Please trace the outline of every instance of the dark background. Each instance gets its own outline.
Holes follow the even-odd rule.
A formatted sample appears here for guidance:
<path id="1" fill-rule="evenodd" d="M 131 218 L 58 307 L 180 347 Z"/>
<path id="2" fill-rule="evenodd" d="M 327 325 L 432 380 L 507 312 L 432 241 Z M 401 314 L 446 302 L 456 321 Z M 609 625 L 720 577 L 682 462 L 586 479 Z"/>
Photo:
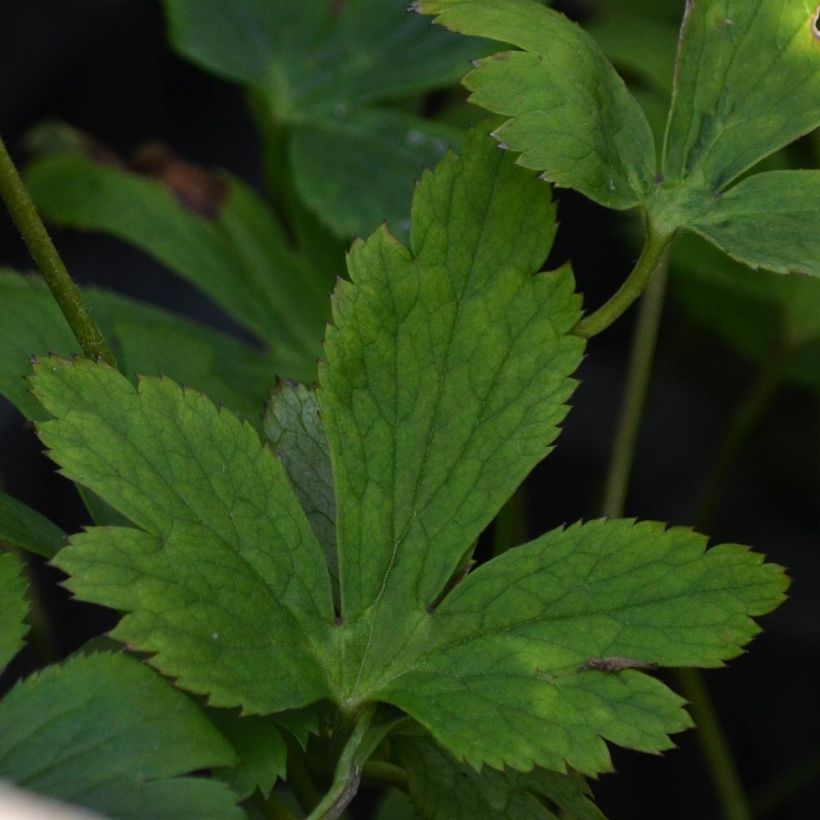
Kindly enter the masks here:
<path id="1" fill-rule="evenodd" d="M 142 142 L 160 139 L 193 163 L 226 168 L 255 184 L 261 184 L 260 148 L 240 90 L 200 72 L 167 51 L 159 3 L 135 0 L 0 0 L 0 130 L 20 161 L 20 136 L 43 119 L 64 119 L 126 155 Z M 764 621 L 766 631 L 727 669 L 706 674 L 748 790 L 755 795 L 775 778 L 806 768 L 807 782 L 769 817 L 816 819 L 820 802 L 820 715 L 816 677 L 820 639 L 820 402 L 815 395 L 784 387 L 735 466 L 713 534 L 716 540 L 747 543 L 788 567 L 794 579 L 790 601 Z M 672 297 L 666 307 L 656 368 L 639 443 L 627 514 L 684 524 L 693 523 L 719 439 L 738 401 L 754 379 L 755 369 L 679 312 Z M 633 311 L 609 331 L 591 342 L 572 410 L 555 452 L 532 476 L 526 487 L 533 536 L 556 525 L 595 515 L 618 410 L 633 317 Z M 617 776 L 604 776 L 595 788 L 602 808 L 613 820 L 719 817 L 693 732 L 677 737 L 680 748 L 659 759 L 614 749 Z M 209 301 L 136 251 L 108 237 L 56 231 L 56 241 L 76 279 L 120 290 L 230 330 L 231 325 Z M 600 304 L 617 286 L 633 263 L 624 220 L 568 192 L 559 192 L 561 229 L 555 259 L 571 257 L 589 306 Z M 34 436 L 14 410 L 0 398 L 0 480 L 7 490 L 73 532 L 86 521 L 73 487 L 54 474 Z M 112 615 L 54 593 L 50 569 L 39 567 L 39 578 L 50 591 L 46 604 L 57 625 L 58 652 L 65 653 L 112 625 Z M 21 269 L 30 267 L 24 250 L 6 218 L 0 220 L 0 264 Z M 18 673 L 32 663 L 25 653 L 17 662 Z"/>

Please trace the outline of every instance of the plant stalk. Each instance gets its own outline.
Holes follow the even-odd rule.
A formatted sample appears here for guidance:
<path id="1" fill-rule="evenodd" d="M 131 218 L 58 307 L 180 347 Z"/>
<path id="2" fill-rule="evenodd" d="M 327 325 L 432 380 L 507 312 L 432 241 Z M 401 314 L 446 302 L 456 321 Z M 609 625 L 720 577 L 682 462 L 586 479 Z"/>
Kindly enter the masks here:
<path id="1" fill-rule="evenodd" d="M 658 275 L 649 283 L 643 298 L 634 337 L 623 401 L 614 439 L 602 510 L 605 517 L 616 518 L 623 515 L 628 485 L 634 457 L 637 438 L 644 410 L 652 366 L 657 346 L 661 315 L 663 310 L 667 272 L 665 260 L 669 237 L 662 241 L 656 240 L 661 255 L 645 250 L 640 259 L 648 259 L 653 271 L 660 267 Z M 687 669 L 677 670 L 676 679 L 690 703 L 699 741 L 726 820 L 750 820 L 751 816 L 747 799 L 717 715 L 699 672 Z M 646 242 L 651 243 L 651 231 Z"/>
<path id="2" fill-rule="evenodd" d="M 584 338 L 590 338 L 599 334 L 615 322 L 644 292 L 649 284 L 655 271 L 661 266 L 669 246 L 674 238 L 674 232 L 661 232 L 647 220 L 645 244 L 641 255 L 632 271 L 618 290 L 605 304 L 588 316 L 581 319 L 575 327 L 573 333 Z"/>
<path id="3" fill-rule="evenodd" d="M 602 510 L 603 515 L 614 519 L 623 515 L 638 435 L 644 411 L 655 354 L 668 277 L 668 260 L 664 255 L 656 275 L 649 284 L 640 303 L 640 310 L 634 335 L 626 384 L 610 458 L 610 465 L 606 480 Z"/>
<path id="4" fill-rule="evenodd" d="M 40 218 L 1 137 L 0 139 L 0 193 L 19 232 L 67 321 L 85 356 L 95 361 L 102 360 L 113 366 L 114 361 L 103 336 L 93 319 L 77 286 L 71 278 L 44 225 Z"/>

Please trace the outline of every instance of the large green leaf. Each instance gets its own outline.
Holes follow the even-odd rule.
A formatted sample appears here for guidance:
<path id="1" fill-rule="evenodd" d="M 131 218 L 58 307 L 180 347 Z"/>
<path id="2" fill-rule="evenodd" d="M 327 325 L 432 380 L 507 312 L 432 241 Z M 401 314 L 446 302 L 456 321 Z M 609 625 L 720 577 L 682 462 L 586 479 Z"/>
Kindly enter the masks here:
<path id="1" fill-rule="evenodd" d="M 342 610 L 336 618 L 322 552 L 281 465 L 247 426 L 167 381 L 143 379 L 137 389 L 106 365 L 47 359 L 36 367 L 35 394 L 56 419 L 40 425 L 41 436 L 66 475 L 91 488 L 142 529 L 97 528 L 79 536 L 56 558 L 79 597 L 127 612 L 113 635 L 155 656 L 152 663 L 213 702 L 265 713 L 329 698 L 347 713 L 380 700 L 406 710 L 460 761 L 526 770 L 533 766 L 593 773 L 610 767 L 605 740 L 652 752 L 670 747 L 669 734 L 690 725 L 681 700 L 641 667 L 652 664 L 714 666 L 737 654 L 758 629 L 749 618 L 778 604 L 786 583 L 780 570 L 740 547 L 724 545 L 704 553 L 704 537 L 654 524 L 603 521 L 554 532 L 480 567 L 453 587 L 478 536 L 530 469 L 548 453 L 565 412 L 584 342 L 571 333 L 580 313 L 569 270 L 537 275 L 555 232 L 550 192 L 477 130 L 467 139 L 462 159 L 449 155 L 417 189 L 409 248 L 382 229 L 350 252 L 351 281 L 338 284 L 318 395 L 334 469 Z M 292 477 L 296 474 L 299 432 L 312 403 L 304 390 L 276 416 Z"/>
<path id="2" fill-rule="evenodd" d="M 404 237 L 409 227 L 408 217 L 415 183 L 423 168 L 436 166 L 448 147 L 457 147 L 461 138 L 460 131 L 398 111 L 375 109 L 357 112 L 355 116 L 307 122 L 294 127 L 290 143 L 290 156 L 297 188 L 307 205 L 312 208 L 340 235 L 349 236 L 369 232 L 382 222 L 388 222 L 395 233 Z"/>
<path id="3" fill-rule="evenodd" d="M 493 133 L 503 145 L 520 154 L 519 162 L 527 167 L 543 171 L 546 178 L 564 187 L 572 187 L 605 206 L 622 210 L 639 204 L 651 190 L 656 169 L 654 140 L 646 117 L 592 37 L 565 17 L 533 0 L 418 0 L 417 7 L 425 14 L 434 14 L 437 22 L 461 33 L 491 37 L 525 49 L 519 52 L 502 52 L 484 61 L 464 79 L 474 103 L 511 118 Z"/>
<path id="4" fill-rule="evenodd" d="M 68 477 L 92 489 L 140 528 L 95 528 L 75 537 L 55 562 L 73 577 L 68 586 L 80 595 L 129 612 L 112 635 L 132 647 L 156 653 L 154 664 L 192 691 L 209 693 L 214 706 L 244 706 L 246 711 L 266 713 L 309 703 L 328 694 L 327 682 L 316 656 L 316 648 L 333 616 L 329 579 L 319 545 L 292 492 L 282 464 L 260 442 L 254 430 L 225 411 L 218 411 L 207 399 L 166 380 L 145 377 L 136 388 L 114 369 L 95 366 L 82 359 L 75 363 L 48 358 L 36 366 L 36 395 L 47 410 L 61 420 L 40 425 L 40 435 Z"/>
<path id="5" fill-rule="evenodd" d="M 674 92 L 665 149 L 664 174 L 668 179 L 685 180 L 717 192 L 758 161 L 820 125 L 820 39 L 816 34 L 817 6 L 807 0 L 743 0 L 690 0 L 682 28 Z"/>
<path id="6" fill-rule="evenodd" d="M 745 179 L 715 201 L 702 216 L 692 217 L 689 222 L 690 227 L 709 238 L 736 260 L 755 268 L 761 267 L 780 273 L 802 273 L 820 276 L 820 233 L 817 229 L 820 210 L 820 170 L 787 170 L 760 173 Z"/>
<path id="7" fill-rule="evenodd" d="M 26 598 L 26 583 L 22 572 L 23 568 L 18 558 L 12 554 L 0 553 L 0 622 L 0 673 L 23 646 L 23 639 L 28 629 L 24 621 L 28 611 L 28 604 Z"/>
<path id="8" fill-rule="evenodd" d="M 225 194 L 214 215 L 205 216 L 190 211 L 163 182 L 74 154 L 58 154 L 36 161 L 26 177 L 34 201 L 45 217 L 63 226 L 111 233 L 146 252 L 203 291 L 270 346 L 286 371 L 283 376 L 310 379 L 327 315 L 326 300 L 336 272 L 315 270 L 291 250 L 271 210 L 246 186 L 232 177 L 224 176 Z"/>
<path id="9" fill-rule="evenodd" d="M 530 773 L 498 772 L 486 768 L 480 772 L 467 765 L 458 762 L 428 738 L 421 736 L 397 738 L 398 754 L 408 776 L 410 797 L 423 820 L 451 820 L 455 818 L 491 818 L 501 820 L 604 820 L 589 798 L 589 790 L 583 778 L 574 774 L 563 774 L 537 769 Z"/>
<path id="10" fill-rule="evenodd" d="M 167 375 L 184 384 L 206 392 L 213 400 L 224 404 L 252 420 L 258 421 L 276 372 L 288 371 L 287 364 L 276 357 L 260 353 L 223 334 L 146 304 L 100 290 L 88 289 L 84 293 L 96 320 L 113 349 L 122 369 L 132 378 L 137 374 Z M 31 373 L 31 356 L 53 353 L 63 355 L 79 354 L 79 347 L 54 300 L 41 279 L 0 271 L 0 300 L 4 308 L 4 320 L 0 325 L 0 393 L 12 401 L 27 418 L 41 419 L 43 411 L 31 394 L 25 378 Z"/>
<path id="11" fill-rule="evenodd" d="M 185 777 L 189 772 L 233 764 L 234 752 L 187 696 L 183 695 L 145 666 L 122 655 L 96 654 L 72 659 L 62 665 L 49 667 L 18 684 L 0 703 L 0 777 L 30 790 L 88 807 L 116 820 L 240 820 L 245 815 L 235 806 L 235 797 L 225 785 L 200 777 Z"/>
<path id="12" fill-rule="evenodd" d="M 0 491 L 0 544 L 24 550 L 50 559 L 65 545 L 66 535 L 62 530 L 42 515 L 16 499 Z"/>

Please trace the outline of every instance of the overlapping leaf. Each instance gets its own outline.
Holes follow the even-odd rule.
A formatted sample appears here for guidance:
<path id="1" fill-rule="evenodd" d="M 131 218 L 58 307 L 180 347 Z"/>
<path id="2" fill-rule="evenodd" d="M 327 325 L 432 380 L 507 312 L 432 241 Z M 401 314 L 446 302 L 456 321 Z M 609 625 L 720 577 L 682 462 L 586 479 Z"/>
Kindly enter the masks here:
<path id="1" fill-rule="evenodd" d="M 469 60 L 486 52 L 485 45 L 430 29 L 425 22 L 406 12 L 406 0 L 346 0 L 342 3 L 289 1 L 272 3 L 267 0 L 237 0 L 228 4 L 214 0 L 165 0 L 172 42 L 181 53 L 209 70 L 250 87 L 262 103 L 264 119 L 292 129 L 287 138 L 295 184 L 304 200 L 338 236 L 365 235 L 385 220 L 398 229 L 407 218 L 414 181 L 424 167 L 431 167 L 442 155 L 439 144 L 454 145 L 458 135 L 416 115 L 378 108 L 376 104 L 455 83 L 468 67 Z"/>
<path id="2" fill-rule="evenodd" d="M 233 750 L 187 697 L 174 689 L 145 666 L 124 656 L 95 654 L 50 667 L 17 684 L 0 702 L 0 777 L 30 790 L 93 809 L 115 820 L 178 820 L 181 816 L 193 820 L 241 820 L 243 814 L 236 806 L 236 797 L 221 783 L 200 777 L 184 776 L 195 771 L 234 764 Z"/>
<path id="3" fill-rule="evenodd" d="M 495 133 L 505 146 L 521 154 L 519 161 L 611 208 L 645 207 L 655 228 L 671 236 L 682 227 L 697 230 L 737 259 L 754 267 L 818 274 L 818 246 L 812 217 L 820 197 L 820 178 L 815 172 L 756 176 L 727 191 L 727 186 L 752 165 L 820 125 L 820 37 L 817 33 L 818 10 L 806 0 L 753 0 L 740 4 L 725 0 L 690 0 L 683 22 L 662 162 L 657 169 L 654 148 L 646 120 L 597 45 L 574 24 L 533 0 L 418 0 L 417 7 L 447 27 L 469 34 L 491 34 L 524 50 L 500 53 L 485 61 L 465 79 L 476 103 L 511 118 Z M 649 48 L 637 58 L 624 58 L 623 34 L 604 29 L 602 38 L 615 58 L 662 84 L 666 63 Z M 655 112 L 657 92 L 648 98 Z"/>
<path id="4" fill-rule="evenodd" d="M 394 704 L 418 720 L 459 761 L 528 770 L 535 764 L 556 770 L 601 771 L 610 767 L 605 740 L 650 752 L 670 747 L 668 734 L 690 725 L 680 699 L 654 678 L 635 668 L 609 673 L 589 659 L 626 658 L 622 665 L 716 665 L 737 654 L 757 629 L 749 617 L 770 610 L 783 597 L 783 573 L 738 546 L 724 545 L 704 553 L 705 539 L 691 532 L 632 522 L 597 522 L 554 532 L 484 565 L 450 589 L 476 539 L 524 476 L 548 453 L 563 417 L 584 343 L 571 333 L 580 313 L 569 270 L 537 275 L 555 234 L 550 191 L 475 131 L 465 143 L 463 159 L 449 155 L 417 189 L 409 248 L 383 230 L 354 246 L 349 261 L 351 280 L 338 285 L 318 396 L 334 470 L 341 611 L 335 618 L 328 569 L 284 468 L 245 425 L 168 381 L 144 378 L 137 388 L 105 365 L 47 359 L 36 366 L 35 395 L 56 419 L 40 425 L 41 436 L 66 474 L 97 492 L 140 528 L 91 529 L 56 558 L 79 597 L 126 611 L 115 636 L 153 654 L 156 666 L 217 703 L 265 713 L 329 698 L 348 711 L 375 700 Z M 306 498 L 298 438 L 288 439 L 287 419 L 321 430 L 309 392 L 296 390 L 273 410 L 292 480 Z"/>
<path id="5" fill-rule="evenodd" d="M 326 302 L 336 271 L 317 271 L 291 250 L 271 210 L 248 187 L 226 174 L 222 180 L 223 190 L 211 214 L 194 213 L 164 182 L 72 153 L 58 153 L 35 162 L 26 178 L 34 201 L 45 217 L 59 225 L 113 234 L 146 252 L 205 293 L 268 345 L 276 356 L 281 376 L 310 380 L 320 348 L 321 333 L 326 319 Z"/>
<path id="6" fill-rule="evenodd" d="M 230 337 L 148 305 L 101 290 L 87 289 L 84 294 L 96 320 L 113 349 L 121 369 L 133 379 L 137 374 L 163 375 L 207 393 L 212 399 L 257 422 L 275 374 L 288 371 L 288 361 L 257 352 Z M 0 272 L 0 300 L 4 308 L 4 320 L 0 325 L 0 390 L 28 419 L 42 419 L 43 411 L 31 394 L 26 380 L 31 371 L 31 356 L 51 353 L 65 355 L 80 353 L 76 341 L 42 280 L 9 272 Z"/>
<path id="7" fill-rule="evenodd" d="M 62 530 L 45 517 L 16 499 L 0 491 L 0 545 L 9 546 L 46 557 L 51 558 L 65 545 L 66 535 Z"/>

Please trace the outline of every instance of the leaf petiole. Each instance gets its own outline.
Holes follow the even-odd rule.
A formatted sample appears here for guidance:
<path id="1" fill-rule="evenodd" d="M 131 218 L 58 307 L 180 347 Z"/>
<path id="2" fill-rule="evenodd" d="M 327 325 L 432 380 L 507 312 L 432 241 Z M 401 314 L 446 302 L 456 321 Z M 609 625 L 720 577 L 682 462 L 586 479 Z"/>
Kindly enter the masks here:
<path id="1" fill-rule="evenodd" d="M 632 271 L 616 293 L 601 307 L 579 321 L 573 331 L 575 335 L 588 339 L 604 331 L 629 309 L 636 300 L 643 294 L 655 273 L 663 262 L 666 252 L 675 236 L 675 231 L 662 231 L 654 227 L 648 220 L 645 244 L 641 255 Z"/>

